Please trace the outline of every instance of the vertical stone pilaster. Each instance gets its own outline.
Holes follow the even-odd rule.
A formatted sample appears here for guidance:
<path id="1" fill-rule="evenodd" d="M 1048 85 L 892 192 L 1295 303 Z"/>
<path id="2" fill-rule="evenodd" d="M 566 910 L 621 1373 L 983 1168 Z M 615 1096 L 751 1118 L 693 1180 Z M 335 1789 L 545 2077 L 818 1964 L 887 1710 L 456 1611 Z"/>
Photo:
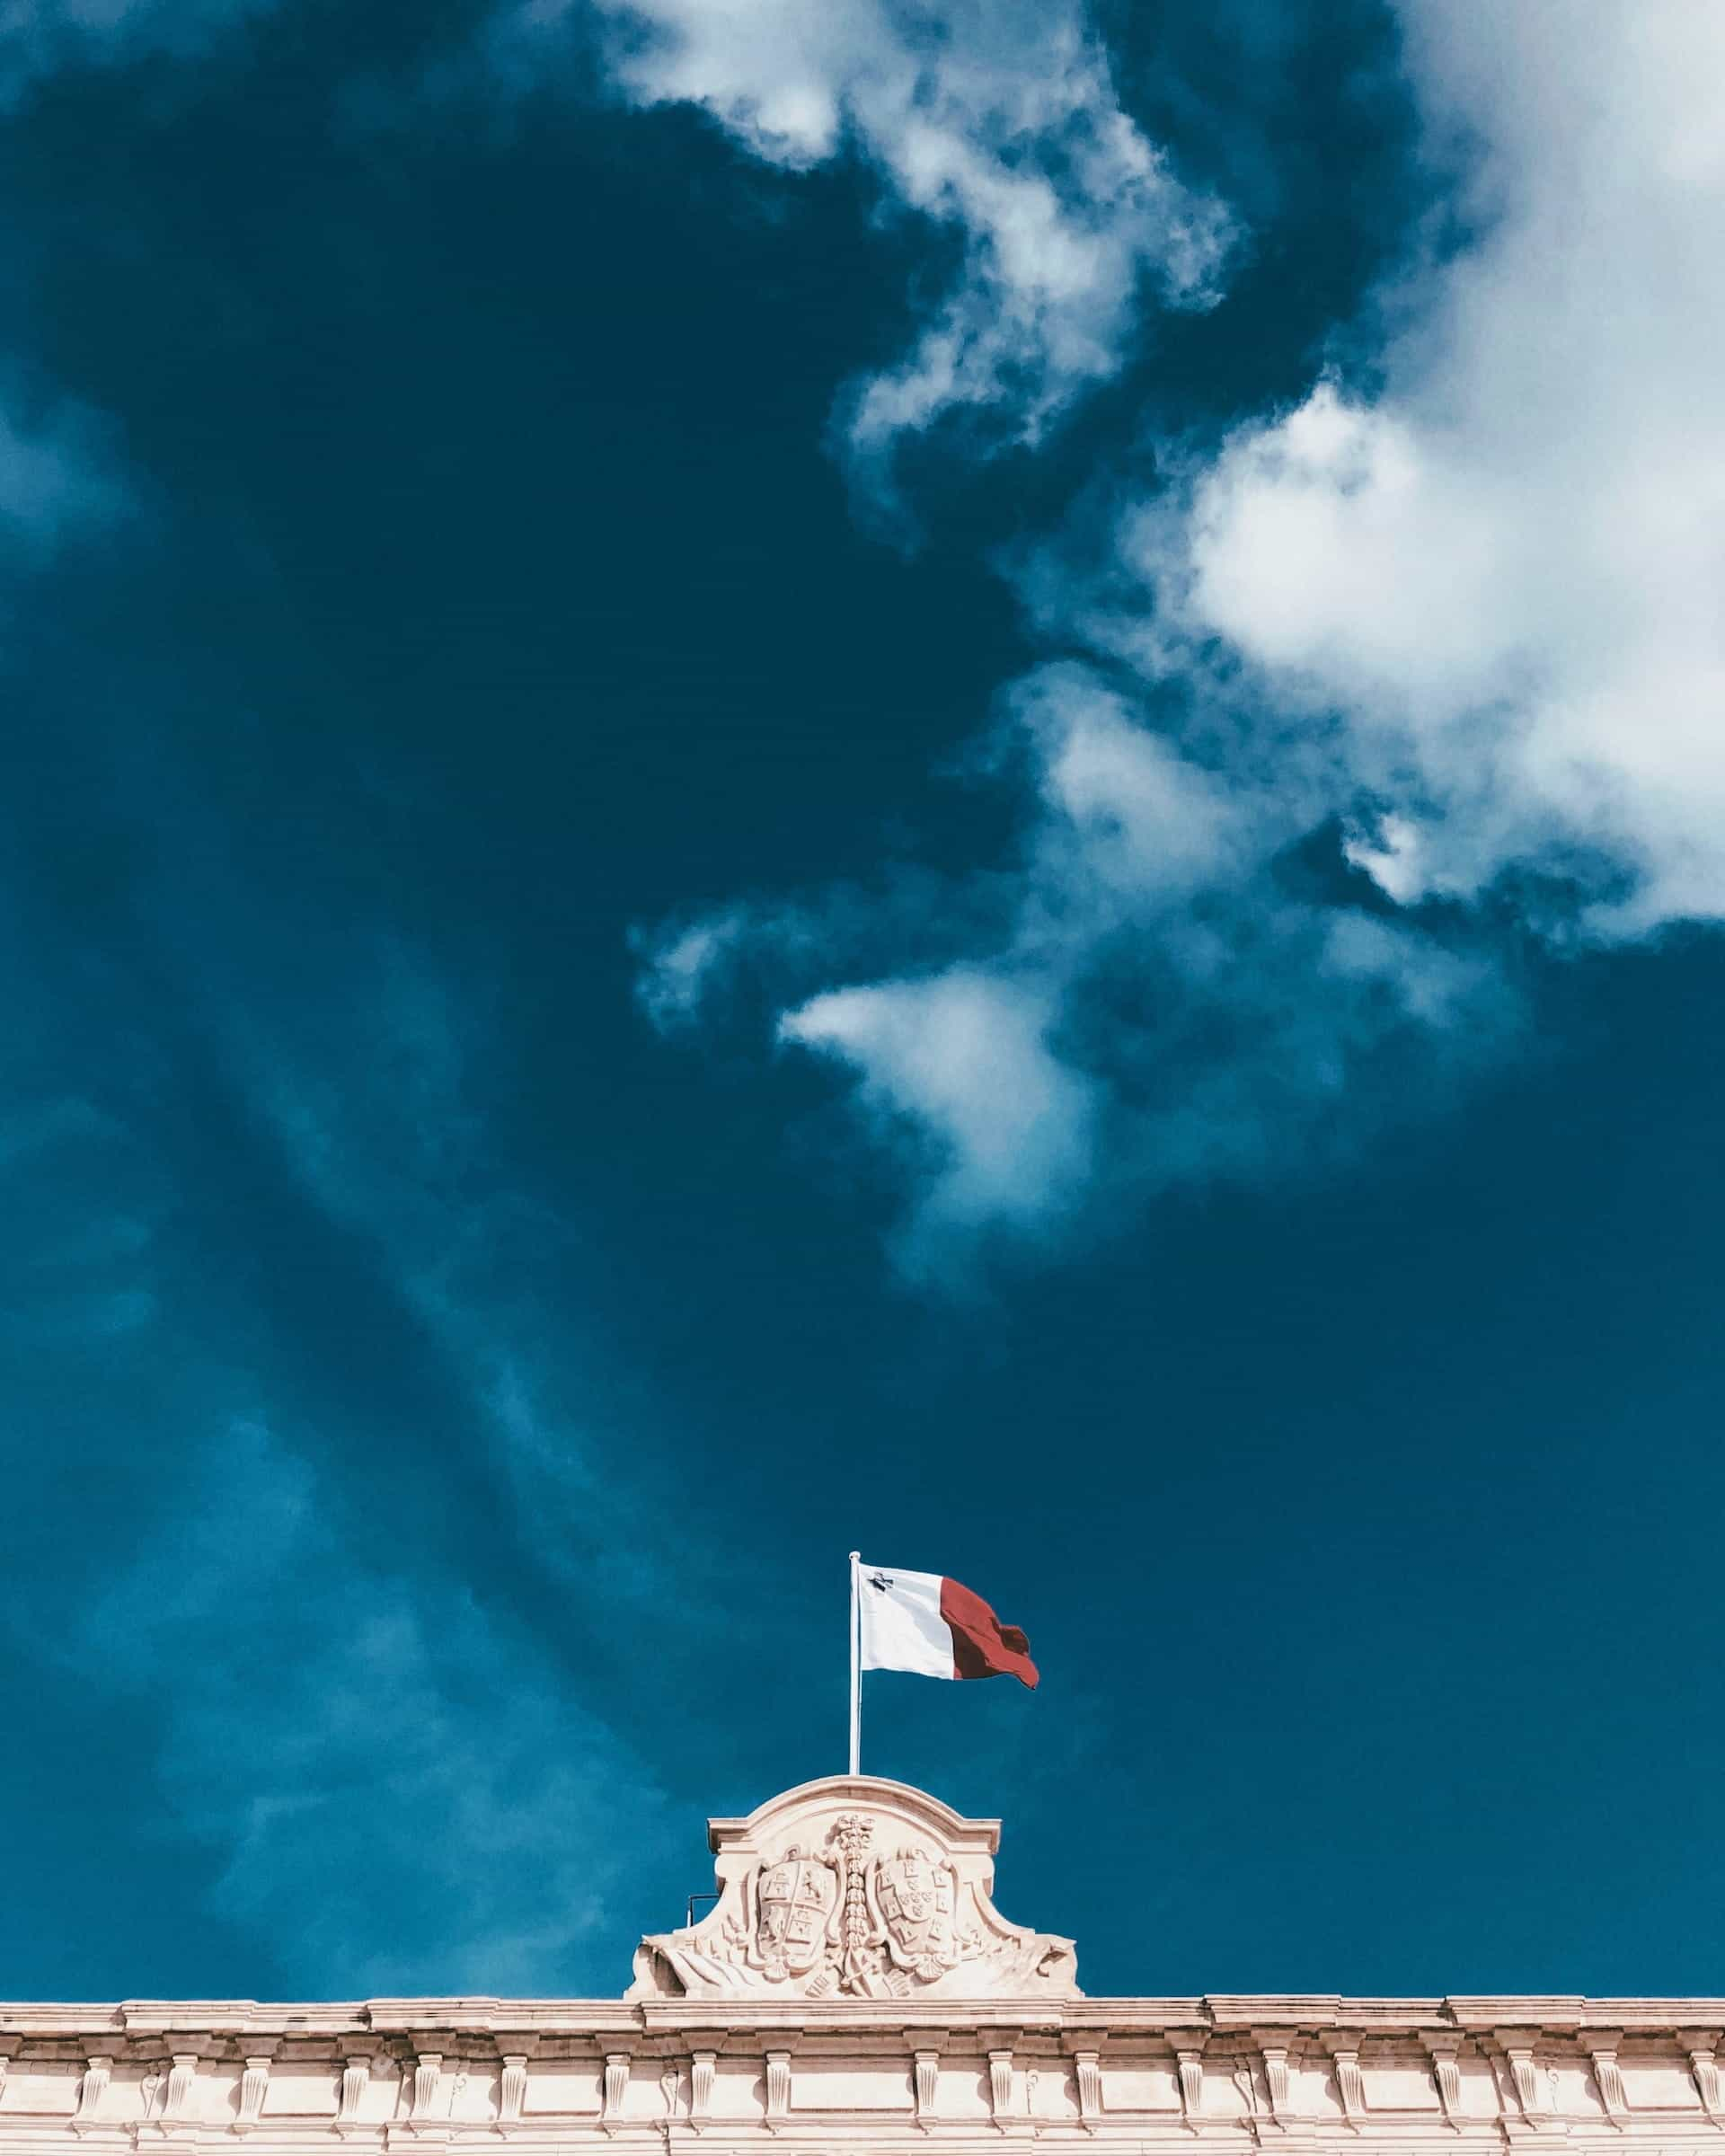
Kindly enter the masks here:
<path id="1" fill-rule="evenodd" d="M 412 2083 L 412 2098 L 410 2122 L 420 2122 L 434 2118 L 443 2075 L 443 2054 L 436 2051 L 417 2054 Z"/>
<path id="2" fill-rule="evenodd" d="M 1203 2046 L 1201 2042 L 1176 2047 L 1177 2072 L 1181 2099 L 1184 2124 L 1194 2132 L 1199 2131 L 1204 2106 L 1205 2071 L 1203 2062 Z"/>
<path id="3" fill-rule="evenodd" d="M 1325 2033 L 1321 2039 L 1331 2058 L 1345 2123 L 1357 2132 L 1363 2126 L 1367 2107 L 1358 2037 L 1351 2034 Z"/>
<path id="4" fill-rule="evenodd" d="M 1628 2115 L 1629 2107 L 1618 2059 L 1618 2051 L 1622 2039 L 1622 2031 L 1588 2031 L 1581 2034 L 1580 2042 L 1591 2058 L 1595 2079 L 1605 2111 L 1612 2124 L 1621 2125 Z"/>
<path id="5" fill-rule="evenodd" d="M 941 2059 L 940 2051 L 934 2048 L 924 2048 L 915 2051 L 913 2065 L 913 2080 L 916 2123 L 925 2131 L 929 2129 L 935 2115 Z"/>
<path id="6" fill-rule="evenodd" d="M 373 2063 L 368 2054 L 351 2053 L 346 2055 L 339 2083 L 336 2131 L 344 2136 L 358 2125 L 361 2106 L 370 2082 Z"/>
<path id="7" fill-rule="evenodd" d="M 1496 2043 L 1508 2063 L 1510 2086 L 1522 2116 L 1531 2122 L 1543 2122 L 1550 2114 L 1547 2092 L 1537 2065 L 1535 2037 L 1526 2029 L 1498 2029 L 1495 2033 Z"/>
<path id="8" fill-rule="evenodd" d="M 774 2129 L 789 2121 L 792 2086 L 791 2054 L 788 2049 L 768 2051 L 765 2054 L 765 2124 Z"/>
<path id="9" fill-rule="evenodd" d="M 528 2054 L 519 2053 L 502 2055 L 500 2081 L 499 2125 L 508 2125 L 518 2122 L 523 2115 L 528 2072 Z"/>
<path id="10" fill-rule="evenodd" d="M 1081 2125 L 1088 2131 L 1093 2131 L 1103 2112 L 1102 2083 L 1099 2051 L 1086 2050 L 1074 2053 L 1074 2073 Z"/>
<path id="11" fill-rule="evenodd" d="M 1270 2118 L 1279 2125 L 1286 2125 L 1291 2114 L 1290 2046 L 1288 2033 L 1283 2030 L 1253 2030 L 1252 2037 L 1258 2046 L 1263 2070 Z"/>
<path id="12" fill-rule="evenodd" d="M 624 2104 L 631 2074 L 632 2056 L 628 2052 L 611 2052 L 605 2054 L 601 2123 L 607 2133 L 615 2133 L 622 2123 Z"/>
<path id="13" fill-rule="evenodd" d="M 717 2053 L 713 2050 L 700 2050 L 691 2053 L 689 2071 L 689 2124 L 697 2133 L 711 2119 L 712 2093 L 716 2074 Z"/>
<path id="14" fill-rule="evenodd" d="M 992 2119 L 996 2127 L 1004 2128 L 1013 2115 L 1013 2053 L 1012 2047 L 996 2047 L 988 2052 L 988 2067 Z"/>
<path id="15" fill-rule="evenodd" d="M 87 2056 L 85 2070 L 80 2081 L 76 2109 L 72 2122 L 75 2132 L 82 2134 L 91 2129 L 109 2085 L 112 2064 L 111 2055 L 92 2054 Z"/>
<path id="16" fill-rule="evenodd" d="M 164 2123 L 185 2122 L 192 2109 L 192 2101 L 200 2057 L 195 2052 L 172 2054 L 167 2081 L 162 2116 Z"/>
<path id="17" fill-rule="evenodd" d="M 231 2130 L 241 2134 L 248 2133 L 260 2123 L 267 2090 L 272 2058 L 270 2054 L 256 2054 L 246 2056 L 240 2081 L 238 2108 Z"/>
<path id="18" fill-rule="evenodd" d="M 1722 2093 L 1717 2054 L 1718 2034 L 1710 2030 L 1685 2031 L 1679 2040 L 1684 2044 L 1693 2077 L 1704 2113 L 1714 2124 L 1725 2123 L 1725 2097 Z"/>
<path id="19" fill-rule="evenodd" d="M 1421 2039 L 1431 2059 L 1435 2084 L 1445 2123 L 1451 2128 L 1459 2130 L 1462 2112 L 1462 2094 L 1459 2065 L 1460 2037 L 1439 2033 L 1422 2032 Z"/>

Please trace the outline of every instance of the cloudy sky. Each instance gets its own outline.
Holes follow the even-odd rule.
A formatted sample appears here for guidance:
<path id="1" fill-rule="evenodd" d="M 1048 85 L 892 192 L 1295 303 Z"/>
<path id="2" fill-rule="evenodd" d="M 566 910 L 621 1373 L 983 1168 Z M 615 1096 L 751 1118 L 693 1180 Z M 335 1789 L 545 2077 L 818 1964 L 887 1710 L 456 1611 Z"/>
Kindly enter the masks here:
<path id="1" fill-rule="evenodd" d="M 863 1763 L 1004 1819 L 1007 1913 L 1076 1937 L 1089 1991 L 1707 1992 L 1718 1989 L 1725 1126 L 1725 11 L 1699 0 L 0 0 L 0 1384 L 2 1993 L 42 1998 L 621 1991 L 632 1943 L 708 1880 L 702 1821 L 845 1763 L 845 1551 L 962 1578 L 1031 1633 L 1043 1688 L 869 1679 Z"/>

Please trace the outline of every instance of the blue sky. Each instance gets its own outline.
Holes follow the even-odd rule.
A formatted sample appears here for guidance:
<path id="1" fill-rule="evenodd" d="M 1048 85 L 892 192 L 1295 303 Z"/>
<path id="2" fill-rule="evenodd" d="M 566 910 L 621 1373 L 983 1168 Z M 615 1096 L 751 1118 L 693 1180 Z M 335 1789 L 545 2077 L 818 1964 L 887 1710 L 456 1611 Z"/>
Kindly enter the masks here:
<path id="1" fill-rule="evenodd" d="M 1042 1689 L 869 1679 L 864 1764 L 1006 1820 L 1001 1905 L 1076 1940 L 1089 1991 L 1707 1992 L 1717 1989 L 1721 1329 L 1725 423 L 1721 18 L 1701 0 L 1597 0 L 1584 40 L 1561 0 L 1092 6 L 1072 0 L 26 0 L 0 23 L 0 1431 L 5 1474 L 0 1993 L 33 1998 L 622 1991 L 632 1943 L 708 1879 L 702 1822 L 845 1763 L 845 1551 L 958 1576 L 1031 1633 Z"/>

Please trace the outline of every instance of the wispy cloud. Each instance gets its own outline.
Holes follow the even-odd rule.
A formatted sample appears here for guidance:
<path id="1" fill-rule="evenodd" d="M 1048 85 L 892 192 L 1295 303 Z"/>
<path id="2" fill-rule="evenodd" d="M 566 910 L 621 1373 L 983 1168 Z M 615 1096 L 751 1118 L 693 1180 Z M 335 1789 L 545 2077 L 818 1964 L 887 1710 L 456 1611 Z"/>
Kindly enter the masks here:
<path id="1" fill-rule="evenodd" d="M 62 399 L 45 402 L 40 396 L 26 398 L 14 384 L 0 402 L 0 538 L 10 543 L 11 566 L 25 568 L 53 553 L 65 540 L 116 520 L 133 507 L 133 495 L 99 416 Z"/>
<path id="2" fill-rule="evenodd" d="M 1007 441 L 1033 442 L 1086 389 L 1113 375 L 1128 351 L 1146 292 L 1168 306 L 1203 307 L 1215 301 L 1234 231 L 1225 207 L 1181 181 L 1120 104 L 1105 49 L 1076 0 L 598 0 L 611 25 L 608 64 L 624 93 L 643 105 L 681 102 L 703 106 L 757 158 L 800 170 L 854 153 L 879 175 L 887 213 L 917 215 L 958 239 L 960 262 L 903 360 L 852 385 L 840 417 L 840 437 L 854 474 L 876 501 L 892 494 L 891 455 L 901 438 L 958 420 L 973 451 Z M 498 17 L 492 41 L 518 68 L 571 18 L 568 5 L 533 0 Z"/>
<path id="3" fill-rule="evenodd" d="M 1488 13 L 1440 0 L 1406 6 L 1407 54 L 1434 138 L 1462 129 L 1482 144 L 1470 209 L 1482 229 L 1473 243 L 1396 296 L 1408 326 L 1380 356 L 1369 388 L 1324 379 L 1294 410 L 1240 431 L 1197 479 L 1186 501 L 1126 530 L 1171 629 L 1195 639 L 1224 636 L 1285 711 L 1347 714 L 1346 770 L 1382 813 L 1356 853 L 1393 897 L 1479 891 L 1511 862 L 1557 870 L 1591 890 L 1590 926 L 1614 934 L 1725 909 L 1725 614 L 1717 601 L 1725 563 L 1725 386 L 1711 358 L 1724 334 L 1725 164 L 1713 120 L 1725 73 L 1725 24 L 1710 10 L 1604 4 L 1578 40 L 1571 13 L 1548 0 Z"/>
<path id="4" fill-rule="evenodd" d="M 888 893 L 873 915 L 849 892 L 746 918 L 690 965 L 687 928 L 668 937 L 677 1012 L 728 1007 L 723 988 L 741 965 L 765 962 L 786 1000 L 778 1038 L 837 1060 L 854 1074 L 866 1126 L 884 1141 L 909 1201 L 896 1254 L 911 1275 L 958 1280 L 980 1248 L 1048 1248 L 1081 1224 L 1172 1184 L 1335 1159 L 1396 1120 L 1447 1099 L 1519 1022 L 1516 997 L 1464 922 L 1399 915 L 1362 875 L 1349 879 L 1335 833 L 1314 864 L 1300 858 L 1315 806 L 1312 790 L 1201 762 L 1149 727 L 1140 703 L 1088 667 L 1065 662 L 1031 676 L 1006 698 L 984 769 L 1029 786 L 1032 808 L 1025 847 L 1012 871 Z M 896 974 L 846 982 L 845 972 L 879 938 L 883 920 L 917 962 Z"/>
<path id="5" fill-rule="evenodd" d="M 290 1024 L 279 994 L 226 996 L 231 952 L 221 927 L 198 939 L 174 909 L 170 941 L 199 984 L 155 1038 L 106 979 L 104 1040 L 124 1042 L 83 1094 L 65 1084 L 83 1049 L 54 958 L 0 944 L 13 1029 L 0 1162 L 8 1231 L 0 1242 L 11 1444 L 42 1462 L 31 1498 L 37 1541 L 9 1566 L 0 1612 L 16 1667 L 76 1677 L 96 1715 L 121 1708 L 153 1732 L 137 1768 L 167 1836 L 222 1855 L 205 1904 L 244 1937 L 269 1980 L 317 1993 L 395 1990 L 614 1991 L 625 1983 L 630 1930 L 686 1820 L 665 1812 L 659 1780 L 562 1643 L 624 1619 L 647 1639 L 667 1558 L 653 1512 L 651 1447 L 638 1425 L 621 1444 L 583 1379 L 582 1313 L 547 1303 L 569 1241 L 543 1212 L 517 1203 L 473 1092 L 487 1029 L 437 971 L 392 943 L 315 968 Z M 404 1457 L 427 1456 L 427 1480 L 394 1502 L 368 1461 L 377 1403 L 328 1382 L 310 1342 L 279 1343 L 280 1275 L 344 1241 L 364 1258 L 341 1271 L 411 1310 L 429 1370 L 402 1390 L 408 1402 L 447 1384 L 472 1447 L 465 1462 L 407 1432 Z M 216 1172 L 257 1177 L 239 1134 L 248 1118 L 279 1150 L 301 1197 L 251 1215 L 234 1267 L 176 1095 L 208 1091 L 189 1044 L 207 1022 L 234 1075 Z M 482 1490 L 519 1529 L 508 1575 L 537 1567 L 547 1593 L 500 1589 L 495 1542 L 468 1567 L 469 1522 L 430 1533 L 451 1489 Z M 81 1532 L 89 1511 L 124 1520 L 122 1563 L 106 1534 Z M 349 1055 L 334 1008 L 377 1013 Z M 699 1584 L 702 1555 L 678 1548 L 678 1575 Z M 140 931 L 165 894 L 139 883 Z M 303 1241 L 307 1206 L 328 1224 Z M 265 948 L 240 931 L 255 968 Z"/>
<path id="6" fill-rule="evenodd" d="M 587 1264 L 579 1223 L 565 1218 L 511 1166 L 496 1110 L 508 1088 L 507 1062 L 480 999 L 470 995 L 399 938 L 382 935 L 345 953 L 338 971 L 371 1020 L 362 1052 L 308 1053 L 305 1034 L 234 1001 L 214 1016 L 238 1087 L 272 1135 L 294 1179 L 332 1224 L 369 1245 L 377 1274 L 411 1311 L 462 1395 L 462 1403 L 548 1570 L 561 1574 L 583 1607 L 649 1608 L 663 1597 L 668 1568 L 688 1593 L 710 1560 L 699 1547 L 668 1546 L 645 1394 L 635 1387 L 629 1427 L 613 1427 L 603 1407 L 602 1356 L 567 1295 Z"/>
<path id="7" fill-rule="evenodd" d="M 644 1863 L 667 1829 L 654 1779 L 621 1737 L 576 1701 L 532 1638 L 502 1625 L 458 1589 L 415 1585 L 337 1530 L 337 1509 L 309 1463 L 260 1422 L 235 1421 L 181 1458 L 157 1516 L 142 1521 L 138 1560 L 80 1613 L 59 1647 L 90 1684 L 132 1694 L 154 1709 L 159 1787 L 181 1831 L 228 1853 L 212 1896 L 217 1910 L 286 1942 L 276 1957 L 310 1992 L 384 1992 L 429 1984 L 454 1991 L 620 1990 L 627 1971 L 598 1964 L 618 1876 Z"/>
<path id="8" fill-rule="evenodd" d="M 926 1155 L 927 1182 L 918 1224 L 920 1250 L 982 1223 L 1044 1215 L 1083 1188 L 1092 1167 L 1092 1082 L 1055 1053 L 1048 1038 L 1057 1015 L 1042 981 L 971 968 L 953 968 L 929 976 L 826 991 L 784 1014 L 779 1024 L 781 1039 L 841 1059 L 861 1075 L 863 1101 L 889 1138 L 909 1136 Z"/>
<path id="9" fill-rule="evenodd" d="M 1581 40 L 1556 0 L 1484 15 L 1447 0 L 1406 0 L 1406 53 L 1434 166 L 1464 171 L 1471 242 L 1400 277 L 1350 340 L 1370 372 L 1322 371 L 1292 408 L 1238 426 L 1217 445 L 1161 444 L 1157 485 L 1123 497 L 1100 569 L 1062 534 L 1014 569 L 1039 626 L 1091 658 L 1040 671 L 1008 694 L 986 772 L 1026 802 L 1028 837 L 1017 860 L 947 888 L 916 919 L 890 899 L 899 961 L 860 960 L 854 902 L 835 910 L 819 958 L 758 916 L 751 941 L 781 966 L 780 1038 L 845 1061 L 870 1127 L 890 1123 L 912 1199 L 907 1249 L 988 1233 L 1057 1233 L 1087 1188 L 1110 1201 L 1177 1178 L 1297 1166 L 1446 1097 L 1519 1025 L 1499 920 L 1567 938 L 1633 934 L 1671 919 L 1725 914 L 1724 400 L 1718 372 L 1725 172 L 1712 118 L 1725 70 L 1725 31 L 1703 12 L 1606 5 Z M 684 922 L 676 1002 L 686 1012 L 746 963 L 736 915 L 715 943 Z M 802 894 L 792 912 L 806 925 L 821 901 Z"/>
<path id="10" fill-rule="evenodd" d="M 199 57 L 237 22 L 273 4 L 275 0 L 0 0 L 0 110 L 15 104 L 37 81 L 66 67 L 124 65 L 155 52 L 179 59 Z"/>
<path id="11" fill-rule="evenodd" d="M 358 904 L 331 922 L 318 894 L 287 883 L 260 889 L 207 791 L 207 775 L 155 712 L 144 755 L 93 756 L 102 778 L 79 805 L 94 848 L 152 835 L 128 855 L 125 951 L 24 932 L 34 893 L 19 840 L 28 805 L 0 800 L 0 972 L 9 1015 L 0 1144 L 9 1441 L 34 1461 L 33 1543 L 9 1565 L 0 1610 L 15 1667 L 61 1683 L 69 1657 L 93 1705 L 155 1733 L 137 1768 L 169 1840 L 223 1860 L 203 1896 L 273 1983 L 330 1990 L 621 1990 L 641 1908 L 664 1904 L 666 1853 L 708 1792 L 682 1789 L 661 1839 L 661 1778 L 641 1747 L 668 1712 L 712 1772 L 748 1743 L 711 1682 L 710 1640 L 684 1614 L 700 1598 L 734 1655 L 762 1651 L 779 1551 L 759 1551 L 743 1578 L 723 1542 L 686 1533 L 673 1477 L 686 1436 L 653 1385 L 614 1352 L 589 1233 L 516 1162 L 509 1047 L 483 988 Z"/>

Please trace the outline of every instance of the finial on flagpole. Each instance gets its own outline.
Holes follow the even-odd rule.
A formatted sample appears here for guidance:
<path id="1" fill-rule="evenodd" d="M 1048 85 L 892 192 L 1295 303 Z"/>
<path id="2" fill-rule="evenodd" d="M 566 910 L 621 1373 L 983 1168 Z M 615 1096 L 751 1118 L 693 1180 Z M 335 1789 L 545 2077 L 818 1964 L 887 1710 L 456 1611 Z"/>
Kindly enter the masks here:
<path id="1" fill-rule="evenodd" d="M 854 1776 L 860 1774 L 860 1734 L 861 1723 L 860 1661 L 859 1551 L 848 1552 L 849 1576 L 849 1655 L 850 1674 L 849 1712 L 849 1772 Z"/>

